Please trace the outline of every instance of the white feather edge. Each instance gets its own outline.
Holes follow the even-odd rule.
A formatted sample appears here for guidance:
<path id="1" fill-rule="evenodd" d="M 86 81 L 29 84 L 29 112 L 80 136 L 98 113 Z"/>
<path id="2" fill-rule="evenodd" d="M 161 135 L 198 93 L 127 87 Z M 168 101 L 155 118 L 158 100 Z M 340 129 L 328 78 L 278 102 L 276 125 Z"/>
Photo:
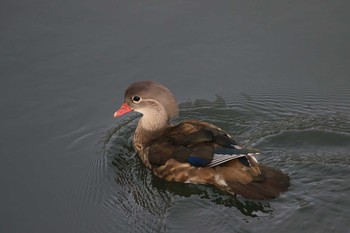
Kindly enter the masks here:
<path id="1" fill-rule="evenodd" d="M 231 160 L 243 157 L 250 156 L 251 156 L 256 160 L 254 156 L 255 155 L 260 153 L 249 153 L 247 154 L 214 154 L 214 156 L 212 160 L 207 166 L 210 167 L 214 167 L 218 165 L 222 164 Z"/>

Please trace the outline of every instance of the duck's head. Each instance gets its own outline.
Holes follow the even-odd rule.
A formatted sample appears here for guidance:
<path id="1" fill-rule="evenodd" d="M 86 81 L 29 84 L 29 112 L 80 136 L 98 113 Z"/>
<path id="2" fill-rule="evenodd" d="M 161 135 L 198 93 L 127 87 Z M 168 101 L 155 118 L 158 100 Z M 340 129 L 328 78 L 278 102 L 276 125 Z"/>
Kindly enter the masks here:
<path id="1" fill-rule="evenodd" d="M 122 105 L 119 110 L 114 113 L 114 117 L 117 117 L 132 111 L 140 112 L 143 116 L 140 122 L 140 126 L 147 130 L 156 130 L 163 127 L 168 124 L 170 120 L 178 115 L 178 106 L 175 98 L 168 88 L 167 88 L 161 84 L 151 81 L 140 81 L 142 82 L 137 82 L 130 85 L 125 92 L 124 101 Z"/>

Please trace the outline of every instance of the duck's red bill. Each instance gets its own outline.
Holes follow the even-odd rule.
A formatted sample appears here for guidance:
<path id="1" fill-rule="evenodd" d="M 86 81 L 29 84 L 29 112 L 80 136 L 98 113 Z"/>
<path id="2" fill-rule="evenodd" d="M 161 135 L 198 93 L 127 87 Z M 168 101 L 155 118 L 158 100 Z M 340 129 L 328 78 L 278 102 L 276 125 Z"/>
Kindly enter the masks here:
<path id="1" fill-rule="evenodd" d="M 123 103 L 119 110 L 114 113 L 114 117 L 118 117 L 122 115 L 132 111 L 132 109 L 125 103 Z"/>

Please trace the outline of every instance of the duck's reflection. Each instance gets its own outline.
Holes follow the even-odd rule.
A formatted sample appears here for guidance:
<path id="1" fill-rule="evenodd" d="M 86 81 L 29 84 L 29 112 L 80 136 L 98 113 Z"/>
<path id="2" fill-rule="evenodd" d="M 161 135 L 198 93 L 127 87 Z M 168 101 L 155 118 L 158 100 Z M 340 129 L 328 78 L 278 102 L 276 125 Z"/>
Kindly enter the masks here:
<path id="1" fill-rule="evenodd" d="M 247 216 L 254 217 L 258 217 L 262 215 L 272 215 L 273 211 L 272 207 L 270 205 L 269 201 L 252 200 L 246 199 L 240 196 L 232 195 L 228 194 L 225 192 L 209 186 L 203 185 L 186 184 L 174 182 L 168 182 L 161 179 L 153 175 L 152 184 L 153 186 L 164 192 L 168 192 L 174 195 L 186 197 L 197 196 L 202 199 L 206 199 L 216 204 L 225 206 L 226 207 L 234 207 L 238 209 L 241 213 Z"/>

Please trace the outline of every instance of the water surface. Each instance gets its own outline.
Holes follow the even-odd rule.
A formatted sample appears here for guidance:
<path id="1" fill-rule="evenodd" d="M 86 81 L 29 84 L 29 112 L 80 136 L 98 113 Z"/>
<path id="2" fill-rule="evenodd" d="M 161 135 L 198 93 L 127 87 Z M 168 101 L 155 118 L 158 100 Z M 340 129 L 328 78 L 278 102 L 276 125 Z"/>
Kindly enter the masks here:
<path id="1" fill-rule="evenodd" d="M 44 1 L 5 1 L 0 6 L 0 107 L 1 111 L 0 134 L 0 207 L 0 232 L 282 232 L 349 232 L 350 189 L 347 175 L 350 171 L 350 55 L 349 3 L 342 1 L 295 1 L 291 2 L 271 1 L 202 1 L 198 2 L 178 1 Z M 180 104 L 180 119 L 200 119 L 216 124 L 230 133 L 244 146 L 261 149 L 259 161 L 281 169 L 292 177 L 290 190 L 274 200 L 257 201 L 234 197 L 209 186 L 170 183 L 159 179 L 144 167 L 131 146 L 132 135 L 139 116 L 135 113 L 114 120 L 113 113 L 121 104 L 125 88 L 132 82 L 147 79 L 156 80 L 168 86 L 175 94 Z"/>

